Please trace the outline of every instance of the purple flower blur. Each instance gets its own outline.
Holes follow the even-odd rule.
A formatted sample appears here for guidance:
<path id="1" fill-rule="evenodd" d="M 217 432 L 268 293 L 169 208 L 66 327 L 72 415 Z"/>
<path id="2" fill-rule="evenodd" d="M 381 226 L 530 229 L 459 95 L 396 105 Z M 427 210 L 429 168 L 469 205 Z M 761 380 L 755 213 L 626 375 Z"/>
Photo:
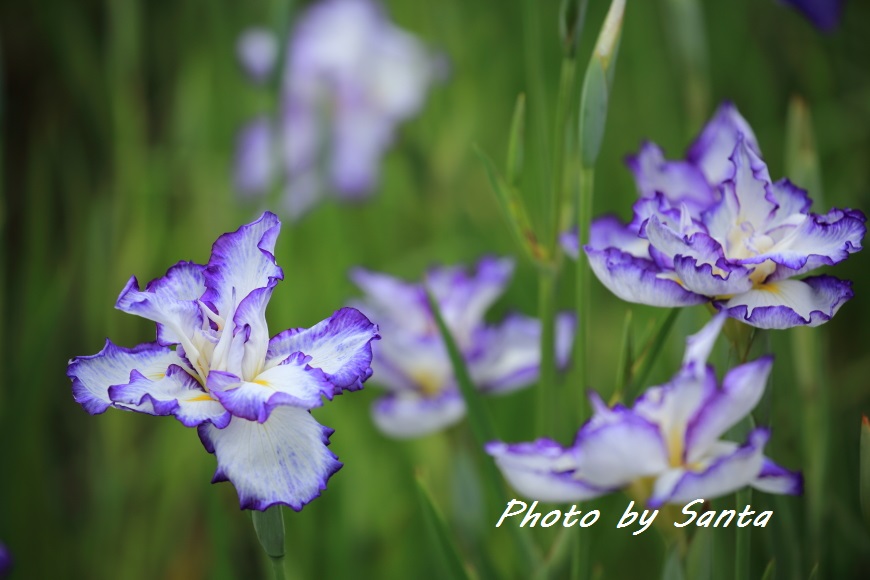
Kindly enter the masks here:
<path id="1" fill-rule="evenodd" d="M 11 569 L 13 564 L 13 559 L 7 547 L 0 541 L 0 578 L 3 578 L 7 576 Z"/>
<path id="2" fill-rule="evenodd" d="M 280 224 L 274 214 L 266 213 L 256 221 L 217 239 L 207 266 L 181 261 L 142 290 L 133 276 L 119 296 L 115 308 L 157 322 L 157 341 L 125 349 L 108 340 L 99 354 L 74 358 L 67 367 L 75 400 L 93 415 L 112 407 L 155 415 L 172 415 L 187 427 L 196 427 L 206 451 L 216 455 L 218 466 L 212 482 L 231 481 L 239 494 L 241 508 L 262 510 L 279 503 L 297 510 L 318 496 L 330 478 L 342 465 L 327 447 L 332 430 L 317 423 L 308 411 L 345 390 L 358 390 L 371 374 L 371 341 L 379 338 L 376 326 L 355 309 L 343 308 L 311 328 L 287 330 L 270 339 L 264 311 L 275 287 L 284 276 L 273 255 Z"/>
<path id="3" fill-rule="evenodd" d="M 378 184 L 381 158 L 394 139 L 395 128 L 420 110 L 428 88 L 443 74 L 444 63 L 414 37 L 391 23 L 380 5 L 373 0 L 321 0 L 301 14 L 292 32 L 281 83 L 280 109 L 276 123 L 262 116 L 250 122 L 240 133 L 237 146 L 235 181 L 240 192 L 246 195 L 262 195 L 277 181 L 283 189 L 283 208 L 291 218 L 299 218 L 329 191 L 343 199 L 359 199 L 368 196 Z M 267 32 L 257 29 L 243 33 L 238 46 L 239 59 L 254 81 L 261 82 L 275 66 L 277 42 Z"/>
<path id="4" fill-rule="evenodd" d="M 446 427 L 460 420 L 465 415 L 465 406 L 454 377 L 452 365 L 427 302 L 425 287 L 429 288 L 464 358 L 473 381 L 481 392 L 499 394 L 525 387 L 537 380 L 540 363 L 540 321 L 520 314 L 510 314 L 499 326 L 485 325 L 483 318 L 487 309 L 502 293 L 513 272 L 513 262 L 509 259 L 487 258 L 481 260 L 474 275 L 469 275 L 462 267 L 439 267 L 430 269 L 426 275 L 425 285 L 408 283 L 384 274 L 357 269 L 352 272 L 352 279 L 366 294 L 366 298 L 355 306 L 377 321 L 385 338 L 376 345 L 372 365 L 379 383 L 391 392 L 375 402 L 372 410 L 374 421 L 383 432 L 394 437 L 411 437 L 423 435 Z M 559 365 L 566 366 L 574 328 L 574 317 L 568 313 L 557 318 L 556 350 Z"/>
<path id="5" fill-rule="evenodd" d="M 830 32 L 839 24 L 842 14 L 843 6 L 846 0 L 778 0 L 782 3 L 791 6 L 799 11 L 815 26 L 819 29 L 825 32 Z"/>
<path id="6" fill-rule="evenodd" d="M 777 466 L 762 454 L 770 432 L 763 428 L 754 429 L 743 444 L 720 440 L 721 436 L 750 412 L 761 399 L 772 364 L 772 357 L 767 356 L 732 369 L 718 387 L 714 369 L 706 361 L 725 319 L 725 314 L 719 314 L 696 335 L 689 337 L 682 368 L 668 384 L 650 388 L 629 408 L 619 405 L 609 409 L 594 392 L 590 395 L 595 415 L 578 431 L 574 444 L 566 448 L 549 439 L 517 444 L 493 442 L 486 447 L 510 483 L 522 494 L 543 501 L 563 502 L 584 500 L 629 487 L 653 508 L 668 503 L 680 504 L 699 498 L 709 499 L 730 493 L 748 485 L 769 493 L 799 494 L 802 490 L 802 476 Z"/>
<path id="7" fill-rule="evenodd" d="M 866 229 L 861 211 L 835 209 L 823 215 L 809 213 L 811 201 L 806 192 L 785 179 L 772 182 L 752 130 L 733 105 L 725 103 L 688 150 L 686 161 L 666 161 L 660 148 L 648 142 L 627 162 L 634 174 L 641 197 L 633 206 L 634 218 L 628 225 L 609 215 L 593 221 L 585 251 L 595 275 L 613 293 L 627 301 L 658 306 L 686 306 L 710 301 L 730 316 L 760 328 L 785 328 L 801 325 L 816 326 L 830 319 L 853 294 L 850 283 L 826 275 L 794 279 L 818 267 L 836 264 L 860 249 Z M 568 254 L 578 255 L 577 234 L 568 233 L 562 240 Z"/>

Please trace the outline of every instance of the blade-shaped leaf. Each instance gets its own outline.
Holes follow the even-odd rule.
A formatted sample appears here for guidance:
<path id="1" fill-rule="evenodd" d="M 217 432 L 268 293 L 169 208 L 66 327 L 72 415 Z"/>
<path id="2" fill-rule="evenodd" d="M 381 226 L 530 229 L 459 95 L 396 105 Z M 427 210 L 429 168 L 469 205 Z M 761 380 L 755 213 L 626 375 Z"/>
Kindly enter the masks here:
<path id="1" fill-rule="evenodd" d="M 545 247 L 540 243 L 539 238 L 531 223 L 524 203 L 517 189 L 507 183 L 499 173 L 491 159 L 476 146 L 475 151 L 482 161 L 492 188 L 517 243 L 525 255 L 539 266 L 549 268 L 550 257 Z"/>

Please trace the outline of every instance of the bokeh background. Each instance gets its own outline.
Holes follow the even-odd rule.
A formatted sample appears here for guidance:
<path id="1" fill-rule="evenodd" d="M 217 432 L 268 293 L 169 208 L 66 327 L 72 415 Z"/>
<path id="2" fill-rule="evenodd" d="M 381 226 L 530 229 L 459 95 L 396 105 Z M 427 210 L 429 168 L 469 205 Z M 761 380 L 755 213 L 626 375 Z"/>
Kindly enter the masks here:
<path id="1" fill-rule="evenodd" d="M 215 237 L 255 218 L 264 207 L 240 201 L 232 186 L 233 141 L 244 120 L 274 108 L 277 96 L 248 83 L 235 58 L 235 40 L 252 24 L 287 30 L 287 7 L 277 0 L 240 3 L 223 0 L 173 2 L 38 0 L 0 3 L 0 106 L 2 110 L 2 328 L 0 339 L 0 538 L 15 555 L 13 578 L 244 578 L 268 572 L 249 520 L 229 483 L 209 485 L 215 464 L 194 433 L 175 421 L 116 411 L 91 418 L 73 401 L 64 369 L 70 357 L 98 352 L 107 336 L 126 347 L 153 339 L 153 325 L 111 308 L 130 274 L 149 281 L 183 258 L 204 263 Z M 295 225 L 286 221 L 275 253 L 286 274 L 267 311 L 272 332 L 318 322 L 356 295 L 346 271 L 355 264 L 415 279 L 432 263 L 473 262 L 483 254 L 518 254 L 472 146 L 476 144 L 502 164 L 515 97 L 537 78 L 530 100 L 529 135 L 552 124 L 561 52 L 557 0 L 537 2 L 530 20 L 519 0 L 385 2 L 393 20 L 448 56 L 451 77 L 432 91 L 419 117 L 403 126 L 384 164 L 382 184 L 368 202 L 349 205 L 327 202 Z M 791 97 L 802 96 L 813 118 L 823 191 L 810 191 L 821 213 L 831 207 L 870 208 L 870 4 L 848 1 L 842 23 L 832 34 L 822 35 L 797 13 L 770 0 L 703 1 L 703 27 L 684 30 L 674 12 L 681 0 L 629 0 L 602 152 L 597 166 L 595 214 L 611 210 L 626 218 L 636 190 L 622 159 L 648 137 L 677 158 L 720 99 L 732 99 L 754 128 L 774 179 L 784 175 L 786 120 Z M 347 394 L 314 412 L 317 420 L 336 429 L 331 446 L 345 464 L 323 495 L 298 514 L 286 509 L 288 568 L 293 578 L 436 578 L 448 574 L 421 512 L 414 481 L 417 474 L 430 488 L 464 555 L 478 569 L 513 578 L 523 576 L 508 530 L 493 527 L 508 498 L 497 497 L 480 482 L 483 457 L 466 424 L 418 440 L 394 441 L 376 431 L 368 407 L 379 394 L 374 376 L 362 392 Z M 821 537 L 807 531 L 807 498 L 775 498 L 756 492 L 752 504 L 776 510 L 768 529 L 752 531 L 752 568 L 759 576 L 774 557 L 779 578 L 807 578 L 823 553 L 820 577 L 859 578 L 870 569 L 870 538 L 858 505 L 858 438 L 861 412 L 870 412 L 868 328 L 870 324 L 868 257 L 862 252 L 831 272 L 854 281 L 855 298 L 818 332 L 824 369 L 825 435 L 804 419 L 808 400 L 797 387 L 802 369 L 792 350 L 795 331 L 772 332 L 766 344 L 777 356 L 769 396 L 756 416 L 774 428 L 767 454 L 790 468 L 805 468 L 806 441 L 826 438 Z M 569 529 L 591 545 L 593 575 L 606 578 L 659 577 L 668 538 L 654 530 L 637 537 L 614 527 L 629 498 L 616 494 L 584 506 L 602 510 L 601 521 L 588 530 Z M 639 343 L 665 311 L 625 304 L 592 281 L 590 385 L 563 383 L 563 390 L 595 387 L 607 396 L 613 388 L 625 311 L 633 310 L 633 333 Z M 536 438 L 534 388 L 486 402 L 501 437 L 510 441 Z M 708 530 L 690 554 L 691 577 L 732 578 L 734 530 Z M 518 257 L 519 267 L 507 292 L 490 313 L 494 321 L 510 310 L 536 313 L 536 270 Z M 678 368 L 684 336 L 697 330 L 709 314 L 698 307 L 682 313 L 652 377 L 662 381 Z M 548 153 L 530 144 L 522 188 L 534 219 L 541 219 Z M 577 55 L 583 69 L 608 2 L 592 0 Z M 708 51 L 707 77 L 691 74 L 680 47 L 687 34 Z M 559 288 L 559 308 L 573 307 L 573 264 L 567 263 Z M 557 529 L 525 531 L 546 551 L 560 536 Z M 528 62 L 528 38 L 538 38 L 539 61 Z"/>

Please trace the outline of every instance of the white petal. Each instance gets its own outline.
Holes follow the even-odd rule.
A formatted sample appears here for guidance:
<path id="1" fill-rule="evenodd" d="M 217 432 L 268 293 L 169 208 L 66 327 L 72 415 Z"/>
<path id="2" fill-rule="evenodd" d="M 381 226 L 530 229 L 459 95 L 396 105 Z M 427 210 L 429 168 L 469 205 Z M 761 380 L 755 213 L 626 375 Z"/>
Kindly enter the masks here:
<path id="1" fill-rule="evenodd" d="M 530 443 L 510 444 L 499 442 L 491 442 L 486 445 L 486 452 L 493 457 L 504 476 L 513 487 L 525 497 L 545 502 L 560 502 L 579 501 L 594 498 L 610 490 L 594 488 L 574 477 L 577 466 L 576 452 L 572 449 L 564 449 L 553 440 L 540 439 Z"/>
<path id="2" fill-rule="evenodd" d="M 91 414 L 100 414 L 113 404 L 108 393 L 110 386 L 127 384 L 130 380 L 131 373 L 135 370 L 147 377 L 158 379 L 164 375 L 171 364 L 182 364 L 181 360 L 170 348 L 154 343 L 141 344 L 131 349 L 117 346 L 107 339 L 104 348 L 96 355 L 77 357 L 70 361 L 66 374 L 73 382 L 72 387 L 75 400 Z"/>
<path id="3" fill-rule="evenodd" d="M 290 407 L 281 407 L 274 410 L 267 422 L 261 424 L 236 417 L 222 430 L 208 424 L 200 425 L 199 432 L 205 448 L 216 455 L 218 465 L 213 482 L 230 480 L 238 492 L 241 508 L 263 510 L 272 505 L 283 504 L 297 511 L 305 504 L 318 497 L 329 479 L 342 465 L 327 447 L 332 430 L 319 424 L 306 410 Z"/>
<path id="4" fill-rule="evenodd" d="M 377 400 L 372 407 L 372 415 L 375 423 L 381 431 L 390 436 L 398 438 L 406 438 L 422 436 L 445 428 L 459 421 L 465 414 L 465 404 L 458 392 L 450 390 L 432 397 L 424 397 L 408 391 L 388 395 Z"/>

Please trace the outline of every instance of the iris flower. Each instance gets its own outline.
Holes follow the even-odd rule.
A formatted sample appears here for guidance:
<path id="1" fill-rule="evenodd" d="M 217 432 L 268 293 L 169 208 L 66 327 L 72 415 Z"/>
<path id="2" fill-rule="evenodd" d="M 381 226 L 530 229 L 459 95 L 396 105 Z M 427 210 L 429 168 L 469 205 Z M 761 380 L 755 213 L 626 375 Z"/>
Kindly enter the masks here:
<path id="1" fill-rule="evenodd" d="M 0 578 L 4 578 L 10 571 L 12 567 L 13 561 L 12 557 L 7 547 L 0 541 Z"/>
<path id="2" fill-rule="evenodd" d="M 265 213 L 259 220 L 217 238 L 207 265 L 181 261 L 142 290 L 133 276 L 117 299 L 116 308 L 157 322 L 157 341 L 128 348 L 117 346 L 109 340 L 97 355 L 74 358 L 67 367 L 75 400 L 93 415 L 112 407 L 155 415 L 172 415 L 187 427 L 196 427 L 206 451 L 216 455 L 218 466 L 212 482 L 231 480 L 238 493 L 241 508 L 262 510 L 279 503 L 297 510 L 319 495 L 341 464 L 327 446 L 333 430 L 319 424 L 308 411 L 345 390 L 358 390 L 371 374 L 371 341 L 378 338 L 377 327 L 355 309 L 344 308 L 309 329 L 289 329 L 269 339 L 265 310 L 274 289 L 284 274 L 272 255 L 281 224 L 273 213 Z"/>
<path id="3" fill-rule="evenodd" d="M 427 271 L 425 284 L 410 283 L 382 274 L 356 268 L 350 276 L 366 295 L 356 306 L 379 324 L 385 338 L 376 345 L 372 365 L 379 383 L 390 391 L 388 395 L 376 401 L 372 409 L 374 421 L 383 432 L 394 437 L 415 437 L 438 430 L 459 421 L 465 415 L 465 406 L 456 382 L 450 360 L 426 298 L 427 286 L 462 354 L 474 384 L 481 392 L 499 394 L 511 392 L 536 381 L 539 371 L 541 326 L 539 320 L 516 313 L 510 315 L 499 325 L 485 324 L 483 318 L 487 309 L 502 294 L 515 266 L 511 260 L 488 257 L 480 261 L 474 274 L 470 274 L 461 267 L 436 267 Z M 573 315 L 563 314 L 557 318 L 557 359 L 561 366 L 567 363 L 574 323 Z"/>
<path id="4" fill-rule="evenodd" d="M 574 444 L 566 448 L 548 438 L 519 444 L 492 442 L 486 448 L 510 483 L 522 494 L 544 501 L 564 502 L 584 500 L 628 487 L 646 497 L 648 506 L 656 508 L 666 503 L 682 504 L 698 498 L 708 499 L 730 493 L 748 485 L 769 493 L 799 494 L 803 488 L 801 476 L 776 465 L 762 454 L 770 433 L 764 428 L 753 429 L 743 444 L 722 440 L 721 436 L 750 412 L 760 400 L 772 365 L 772 357 L 766 356 L 735 368 L 726 374 L 719 388 L 714 370 L 706 361 L 725 318 L 721 313 L 698 333 L 688 339 L 682 368 L 667 384 L 650 388 L 629 408 L 619 405 L 609 409 L 593 391 L 590 396 L 594 409 L 593 417 L 578 431 Z"/>
<path id="5" fill-rule="evenodd" d="M 343 199 L 359 199 L 368 195 L 377 185 L 381 158 L 394 139 L 396 127 L 419 111 L 430 86 L 443 75 L 444 63 L 415 37 L 391 23 L 380 4 L 372 0 L 324 0 L 314 4 L 299 16 L 289 41 L 281 85 L 280 106 L 277 123 L 264 116 L 252 120 L 240 133 L 237 145 L 235 179 L 237 188 L 245 195 L 264 194 L 275 181 L 281 181 L 284 192 L 284 209 L 293 219 L 301 216 L 329 191 Z M 277 42 L 262 30 L 251 30 L 242 35 L 238 47 L 240 60 L 252 79 L 261 83 L 277 62 Z"/>
<path id="6" fill-rule="evenodd" d="M 781 3 L 791 6 L 799 11 L 815 26 L 819 29 L 825 32 L 830 32 L 837 27 L 841 18 L 845 0 L 780 0 Z"/>
<path id="7" fill-rule="evenodd" d="M 660 148 L 651 143 L 644 144 L 638 154 L 628 159 L 641 196 L 633 206 L 634 219 L 626 225 L 611 215 L 593 221 L 585 251 L 595 275 L 613 293 L 627 301 L 658 306 L 686 306 L 710 301 L 728 315 L 760 328 L 785 328 L 801 325 L 816 326 L 830 319 L 853 294 L 850 282 L 824 275 L 799 279 L 795 278 L 821 266 L 836 264 L 860 249 L 865 232 L 865 216 L 858 210 L 834 209 L 823 215 L 808 212 L 812 202 L 806 192 L 785 179 L 772 182 L 752 130 L 733 105 L 725 103 L 689 149 L 685 161 L 666 161 Z M 576 256 L 579 248 L 576 232 L 562 236 L 566 251 Z"/>

